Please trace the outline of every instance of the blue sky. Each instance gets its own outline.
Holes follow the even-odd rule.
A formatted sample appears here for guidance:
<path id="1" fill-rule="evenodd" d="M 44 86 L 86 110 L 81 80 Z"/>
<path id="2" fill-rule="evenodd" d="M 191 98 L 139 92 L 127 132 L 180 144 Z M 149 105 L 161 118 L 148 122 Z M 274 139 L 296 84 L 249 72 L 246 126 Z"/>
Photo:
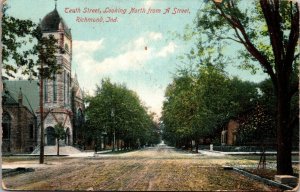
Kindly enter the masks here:
<path id="1" fill-rule="evenodd" d="M 202 6 L 203 0 L 122 0 L 58 0 L 57 4 L 57 8 L 61 16 L 72 30 L 73 48 L 72 75 L 77 73 L 78 79 L 82 88 L 92 94 L 96 84 L 99 84 L 102 78 L 109 77 L 114 82 L 126 84 L 128 88 L 137 92 L 141 99 L 150 110 L 160 115 L 166 86 L 172 81 L 172 75 L 178 67 L 183 65 L 177 57 L 186 53 L 190 50 L 193 43 L 175 39 L 171 32 L 183 34 L 185 25 L 192 25 L 198 9 Z M 8 13 L 18 18 L 31 20 L 37 22 L 54 9 L 54 0 L 9 0 L 10 9 Z M 169 8 L 171 12 L 174 8 L 189 9 L 189 14 L 128 14 L 129 11 L 132 7 L 145 9 L 152 8 L 164 10 Z M 228 72 L 241 78 L 251 80 L 257 82 L 262 80 L 265 76 L 260 73 L 254 76 L 247 71 L 241 71 L 234 67 L 229 67 Z M 127 9 L 127 14 L 92 14 L 83 13 L 84 8 L 105 10 L 108 6 L 111 9 L 120 8 Z M 76 22 L 76 17 L 84 17 L 95 18 L 103 16 L 105 20 L 107 16 L 118 17 L 118 22 L 90 23 Z M 65 13 L 66 8 L 74 9 L 80 8 L 82 13 Z"/>

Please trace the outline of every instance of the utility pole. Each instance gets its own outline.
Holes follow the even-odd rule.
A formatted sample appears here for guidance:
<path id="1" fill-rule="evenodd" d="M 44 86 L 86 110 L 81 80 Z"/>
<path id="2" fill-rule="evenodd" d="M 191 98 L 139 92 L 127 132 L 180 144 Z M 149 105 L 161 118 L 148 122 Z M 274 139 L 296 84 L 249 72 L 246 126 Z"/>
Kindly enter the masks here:
<path id="1" fill-rule="evenodd" d="M 44 70 L 43 61 L 41 61 L 40 78 L 40 94 L 39 92 L 40 98 L 40 124 L 41 128 L 40 143 L 40 152 L 39 163 L 42 164 L 44 163 L 44 116 L 43 99 L 43 81 Z"/>
<path id="2" fill-rule="evenodd" d="M 111 111 L 111 115 L 113 122 L 113 145 L 112 152 L 116 151 L 115 150 L 115 117 L 114 119 L 115 115 L 114 113 L 115 111 L 114 110 L 116 109 L 112 108 Z"/>

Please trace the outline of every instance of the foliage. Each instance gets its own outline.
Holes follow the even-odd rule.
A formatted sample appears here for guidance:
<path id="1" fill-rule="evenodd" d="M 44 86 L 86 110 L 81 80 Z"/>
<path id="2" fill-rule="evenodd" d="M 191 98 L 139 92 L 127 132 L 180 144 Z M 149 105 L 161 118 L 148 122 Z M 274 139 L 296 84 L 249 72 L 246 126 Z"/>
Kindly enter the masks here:
<path id="1" fill-rule="evenodd" d="M 237 45 L 238 51 L 237 58 L 243 61 L 240 67 L 254 71 L 260 69 L 269 75 L 273 86 L 276 104 L 276 112 L 277 142 L 278 140 L 277 151 L 278 155 L 277 162 L 277 168 L 278 174 L 292 174 L 291 154 L 292 138 L 295 121 L 291 111 L 291 103 L 299 88 L 298 83 L 298 72 L 297 68 L 299 64 L 299 49 L 296 47 L 299 39 L 299 10 L 298 3 L 291 1 L 278 1 L 264 0 L 256 1 L 236 0 L 224 0 L 220 3 L 213 0 L 208 0 L 204 7 L 200 9 L 197 19 L 197 31 L 200 35 L 199 42 L 199 50 L 205 50 L 201 55 L 211 55 L 210 50 L 225 50 L 225 47 Z M 220 53 L 215 51 L 215 55 L 219 55 L 223 56 L 224 51 Z M 234 57 L 234 55 L 228 55 L 228 57 Z"/>
<path id="2" fill-rule="evenodd" d="M 268 112 L 264 106 L 265 105 L 261 105 L 257 104 L 257 106 L 248 113 L 244 118 L 240 119 L 239 123 L 239 127 L 237 137 L 237 143 L 240 145 L 244 145 L 249 143 L 252 144 L 268 144 L 268 145 L 273 143 L 276 136 L 276 131 L 275 127 L 274 116 L 270 115 L 269 110 Z"/>
<path id="3" fill-rule="evenodd" d="M 54 128 L 54 137 L 59 140 L 63 140 L 65 137 L 65 133 L 63 125 L 60 123 L 59 123 L 55 125 Z"/>
<path id="4" fill-rule="evenodd" d="M 96 140 L 100 137 L 102 133 L 106 132 L 111 141 L 113 140 L 113 134 L 115 133 L 116 139 L 122 139 L 127 147 L 133 148 L 150 143 L 157 143 L 156 137 L 156 127 L 153 121 L 153 117 L 147 113 L 146 107 L 142 105 L 136 93 L 127 89 L 124 85 L 114 84 L 108 79 L 103 79 L 100 86 L 97 86 L 96 95 L 87 99 L 89 104 L 86 110 L 88 131 L 87 133 L 91 139 Z"/>
<path id="5" fill-rule="evenodd" d="M 179 72 L 178 76 L 175 77 L 172 83 L 168 87 L 166 91 L 166 101 L 164 102 L 162 119 L 164 123 L 164 139 L 178 146 L 187 145 L 192 139 L 198 142 L 200 138 L 212 138 L 223 124 L 227 122 L 229 118 L 236 115 L 248 107 L 252 107 L 258 96 L 256 85 L 249 82 L 242 81 L 236 77 L 231 79 L 228 76 L 222 69 L 211 65 L 205 65 L 203 66 L 199 66 L 198 72 L 191 73 L 185 70 Z"/>
<path id="6" fill-rule="evenodd" d="M 43 36 L 40 26 L 29 20 L 23 20 L 15 18 L 6 14 L 7 6 L 4 6 L 3 10 L 4 12 L 2 23 L 2 28 L 3 30 L 1 39 L 3 44 L 2 55 L 3 68 L 5 71 L 4 77 L 6 75 L 9 77 L 15 77 L 15 74 L 18 73 L 29 76 L 29 78 L 33 78 L 41 75 L 45 78 L 52 78 L 53 74 L 59 70 L 59 67 L 56 62 L 56 58 L 55 54 L 58 48 L 56 44 L 57 42 L 53 35 L 47 36 Z M 46 65 L 42 75 L 37 73 L 38 67 L 42 61 Z"/>
<path id="7" fill-rule="evenodd" d="M 2 65 L 6 75 L 9 77 L 15 77 L 15 74 L 18 73 L 29 77 L 29 79 L 39 77 L 40 81 L 40 110 L 40 114 L 41 136 L 40 141 L 43 141 L 44 134 L 43 133 L 44 129 L 43 108 L 43 80 L 46 78 L 52 79 L 59 70 L 61 66 L 57 64 L 56 54 L 58 50 L 57 41 L 53 35 L 44 35 L 39 24 L 36 24 L 29 20 L 23 20 L 12 17 L 5 13 L 8 8 L 5 4 L 2 10 L 4 14 L 2 18 L 2 35 L 1 40 L 3 44 L 2 55 Z M 44 163 L 44 146 L 42 142 L 40 145 L 40 163 Z M 5 75 L 3 75 L 4 79 Z"/>

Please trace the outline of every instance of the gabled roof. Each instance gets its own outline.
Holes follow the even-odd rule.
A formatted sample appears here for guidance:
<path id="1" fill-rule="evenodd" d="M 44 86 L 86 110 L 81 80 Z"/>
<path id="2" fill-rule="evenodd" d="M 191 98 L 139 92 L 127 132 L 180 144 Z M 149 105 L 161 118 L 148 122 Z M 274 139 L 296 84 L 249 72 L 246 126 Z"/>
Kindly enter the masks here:
<path id="1" fill-rule="evenodd" d="M 80 99 L 83 99 L 84 97 L 83 93 L 81 89 L 77 78 L 77 75 L 76 72 L 74 78 L 72 78 L 72 88 L 75 95 L 74 96 Z"/>
<path id="2" fill-rule="evenodd" d="M 6 95 L 9 95 L 8 99 L 6 103 L 9 104 L 17 103 L 19 94 L 21 90 L 23 97 L 23 105 L 27 107 L 30 111 L 34 112 L 39 106 L 39 90 L 38 81 L 36 80 L 30 80 L 32 81 L 26 80 L 4 80 Z"/>

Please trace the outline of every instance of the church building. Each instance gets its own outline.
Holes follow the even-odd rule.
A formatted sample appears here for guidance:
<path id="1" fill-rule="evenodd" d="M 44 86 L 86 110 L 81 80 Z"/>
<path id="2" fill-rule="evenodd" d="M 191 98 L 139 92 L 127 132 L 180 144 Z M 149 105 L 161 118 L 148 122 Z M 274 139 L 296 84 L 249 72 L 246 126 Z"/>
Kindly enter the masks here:
<path id="1" fill-rule="evenodd" d="M 40 22 L 40 26 L 44 36 L 53 35 L 58 41 L 59 48 L 56 55 L 58 65 L 60 65 L 60 71 L 56 74 L 54 74 L 54 78 L 44 80 L 43 92 L 44 96 L 44 140 L 45 145 L 56 145 L 56 140 L 54 136 L 54 126 L 61 122 L 65 131 L 65 139 L 59 144 L 64 145 L 72 145 L 77 139 L 78 132 L 84 121 L 84 112 L 83 93 L 79 85 L 76 74 L 72 79 L 72 39 L 71 30 L 60 16 L 55 5 L 55 9 L 44 17 Z M 40 120 L 39 97 L 39 85 L 38 80 L 4 80 L 3 107 L 3 137 L 2 152 L 31 152 L 40 144 Z"/>

